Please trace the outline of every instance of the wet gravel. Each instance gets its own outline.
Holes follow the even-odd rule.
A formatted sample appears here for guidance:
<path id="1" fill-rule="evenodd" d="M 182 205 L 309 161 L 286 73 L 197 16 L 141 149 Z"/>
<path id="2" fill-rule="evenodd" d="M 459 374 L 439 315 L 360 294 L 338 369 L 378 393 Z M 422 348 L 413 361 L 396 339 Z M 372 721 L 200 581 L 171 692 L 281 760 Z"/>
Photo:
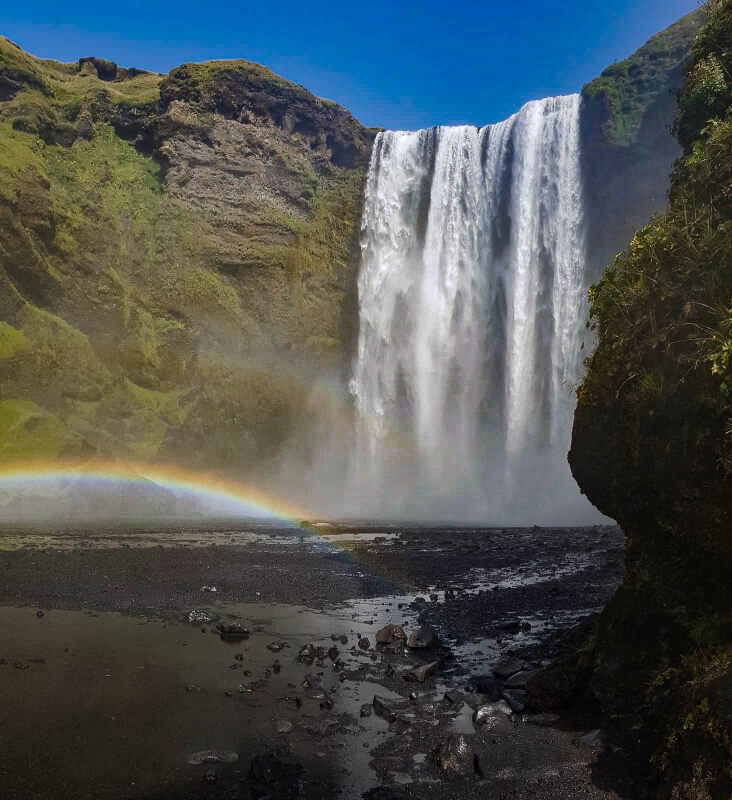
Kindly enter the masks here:
<path id="1" fill-rule="evenodd" d="M 295 529 L 254 524 L 243 526 L 112 528 L 7 528 L 0 530 L 0 623 L 7 634 L 0 644 L 0 696 L 7 717 L 0 731 L 0 775 L 7 798 L 258 798 L 470 798 L 475 797 L 592 800 L 634 796 L 626 752 L 601 737 L 586 745 L 581 738 L 604 721 L 580 714 L 557 719 L 519 711 L 484 728 L 473 723 L 473 713 L 489 700 L 480 684 L 502 657 L 513 656 L 530 668 L 551 665 L 579 625 L 587 625 L 612 595 L 623 575 L 622 534 L 616 527 L 553 529 L 462 529 L 368 524 L 340 526 L 345 535 L 315 535 Z M 408 634 L 422 624 L 432 626 L 440 642 L 423 650 L 376 645 L 375 632 L 386 623 L 402 624 Z M 383 695 L 398 706 L 392 721 L 375 712 L 373 695 Z M 437 666 L 422 684 L 404 676 L 433 661 Z M 223 642 L 217 625 L 238 626 L 249 633 Z M 239 754 L 236 762 L 200 759 L 207 751 Z M 306 643 L 316 648 L 315 663 L 304 663 L 297 654 Z M 279 784 L 272 774 L 290 776 Z"/>

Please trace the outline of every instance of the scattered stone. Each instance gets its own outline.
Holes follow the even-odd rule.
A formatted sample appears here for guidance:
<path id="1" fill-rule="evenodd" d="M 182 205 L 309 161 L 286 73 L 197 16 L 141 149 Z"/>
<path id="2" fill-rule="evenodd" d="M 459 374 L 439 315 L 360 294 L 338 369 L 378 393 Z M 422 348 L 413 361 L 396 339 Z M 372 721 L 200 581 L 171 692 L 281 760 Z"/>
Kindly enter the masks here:
<path id="1" fill-rule="evenodd" d="M 267 645 L 267 649 L 273 652 L 278 652 L 285 648 L 285 647 L 289 647 L 288 643 L 284 641 L 277 641 L 271 643 Z"/>
<path id="2" fill-rule="evenodd" d="M 272 666 L 272 670 L 275 674 L 279 674 L 281 670 L 281 665 L 279 661 L 276 658 Z"/>
<path id="3" fill-rule="evenodd" d="M 224 640 L 235 641 L 249 638 L 250 634 L 249 630 L 242 627 L 239 623 L 235 622 L 233 623 L 217 625 L 217 630 L 221 639 Z"/>
<path id="4" fill-rule="evenodd" d="M 209 624 L 215 620 L 215 616 L 210 612 L 200 609 L 194 609 L 188 613 L 187 619 L 190 624 Z"/>
<path id="5" fill-rule="evenodd" d="M 515 634 L 520 632 L 521 628 L 522 621 L 516 620 L 514 621 L 510 621 L 502 624 L 500 628 L 508 634 Z"/>
<path id="6" fill-rule="evenodd" d="M 429 596 L 430 601 L 433 602 L 433 603 L 438 601 L 440 596 L 434 593 L 431 593 Z"/>
<path id="7" fill-rule="evenodd" d="M 42 618 L 44 616 L 44 612 L 42 610 L 38 610 L 36 613 L 36 615 L 38 618 Z"/>
<path id="8" fill-rule="evenodd" d="M 378 644 L 383 644 L 390 645 L 398 643 L 401 644 L 407 641 L 407 637 L 402 627 L 394 624 L 389 624 L 377 631 L 375 639 Z"/>
<path id="9" fill-rule="evenodd" d="M 201 690 L 198 686 L 194 685 L 187 685 L 185 689 L 186 692 L 191 693 L 196 692 L 200 692 Z"/>
<path id="10" fill-rule="evenodd" d="M 210 767 L 204 775 L 203 779 L 207 784 L 212 785 L 217 782 L 217 772 L 215 767 Z"/>
<path id="11" fill-rule="evenodd" d="M 509 656 L 505 656 L 495 663 L 492 668 L 493 673 L 500 678 L 507 678 L 522 670 L 526 667 L 526 663 L 519 659 Z"/>
<path id="12" fill-rule="evenodd" d="M 446 691 L 444 697 L 446 700 L 452 704 L 456 704 L 461 702 L 463 697 L 462 693 L 458 690 L 453 688 Z"/>
<path id="13" fill-rule="evenodd" d="M 424 625 L 412 632 L 409 637 L 407 644 L 409 648 L 417 649 L 430 648 L 434 647 L 438 643 L 438 638 L 436 633 L 432 627 L 428 625 Z"/>
<path id="14" fill-rule="evenodd" d="M 375 695 L 372 702 L 373 708 L 376 714 L 389 722 L 393 722 L 396 718 L 396 712 L 394 702 L 381 696 Z"/>
<path id="15" fill-rule="evenodd" d="M 536 670 L 521 670 L 507 679 L 504 684 L 504 688 L 513 689 L 525 688 L 529 679 L 533 677 L 536 673 Z"/>
<path id="16" fill-rule="evenodd" d="M 235 752 L 218 750 L 202 750 L 191 754 L 187 758 L 187 763 L 195 766 L 213 763 L 234 763 L 238 760 L 238 756 Z"/>
<path id="17" fill-rule="evenodd" d="M 407 672 L 404 676 L 405 680 L 423 683 L 428 678 L 432 677 L 437 671 L 439 667 L 439 662 L 433 661 L 415 668 Z"/>
<path id="18" fill-rule="evenodd" d="M 360 711 L 360 717 L 367 717 L 371 716 L 374 707 L 370 704 L 366 703 L 361 706 Z"/>
<path id="19" fill-rule="evenodd" d="M 292 723 L 288 720 L 276 720 L 276 732 L 285 734 L 290 733 L 293 729 Z"/>
<path id="20" fill-rule="evenodd" d="M 201 587 L 201 591 L 206 592 L 213 593 L 217 593 L 217 588 L 218 587 L 205 585 Z"/>
<path id="21" fill-rule="evenodd" d="M 337 647 L 333 646 L 327 650 L 327 654 L 331 661 L 337 661 L 339 655 L 339 651 Z"/>
<path id="22" fill-rule="evenodd" d="M 368 650 L 370 647 L 370 643 L 369 639 L 364 637 L 365 638 L 360 638 L 358 641 L 358 646 L 363 650 Z"/>
<path id="23" fill-rule="evenodd" d="M 431 754 L 431 760 L 440 770 L 452 777 L 467 777 L 476 773 L 476 758 L 465 736 L 459 735 L 448 737 L 438 744 Z"/>
<path id="24" fill-rule="evenodd" d="M 301 648 L 298 654 L 297 659 L 299 662 L 307 664 L 312 664 L 316 657 L 317 652 L 315 647 L 311 644 L 307 644 Z"/>
<path id="25" fill-rule="evenodd" d="M 490 729 L 494 727 L 500 719 L 510 716 L 513 712 L 510 706 L 505 701 L 501 700 L 497 702 L 480 707 L 473 713 L 473 720 L 476 725 L 480 726 L 484 726 Z"/>
<path id="26" fill-rule="evenodd" d="M 234 659 L 238 661 L 243 661 L 244 659 L 244 655 L 241 653 L 237 653 L 236 655 L 235 653 Z"/>

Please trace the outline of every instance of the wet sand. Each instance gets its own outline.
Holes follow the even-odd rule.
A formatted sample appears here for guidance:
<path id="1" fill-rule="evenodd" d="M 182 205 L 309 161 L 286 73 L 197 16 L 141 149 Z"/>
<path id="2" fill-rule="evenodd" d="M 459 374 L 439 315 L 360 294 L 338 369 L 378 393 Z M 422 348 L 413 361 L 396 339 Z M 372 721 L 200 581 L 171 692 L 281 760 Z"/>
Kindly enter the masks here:
<path id="1" fill-rule="evenodd" d="M 248 798 L 252 797 L 373 798 L 633 798 L 623 750 L 612 760 L 607 742 L 579 740 L 599 720 L 540 717 L 521 710 L 482 728 L 473 723 L 473 711 L 487 701 L 476 682 L 504 655 L 514 654 L 533 666 L 548 665 L 561 654 L 565 633 L 590 618 L 611 596 L 622 576 L 622 534 L 615 528 L 535 529 L 469 529 L 350 525 L 346 536 L 317 536 L 267 524 L 153 528 L 0 528 L 0 781 L 6 798 Z M 375 646 L 375 632 L 387 623 L 401 624 L 407 632 L 427 622 L 439 633 L 439 647 L 422 651 Z M 470 769 L 452 774 L 435 762 L 435 753 L 461 733 L 476 758 Z M 205 749 L 237 754 L 236 762 L 187 763 L 192 755 Z M 419 684 L 403 678 L 412 669 L 433 660 L 440 662 L 436 675 Z M 216 626 L 236 622 L 251 634 L 236 642 L 222 640 Z M 374 694 L 393 703 L 394 721 L 374 712 Z M 322 648 L 313 664 L 297 660 L 300 649 L 309 644 Z"/>

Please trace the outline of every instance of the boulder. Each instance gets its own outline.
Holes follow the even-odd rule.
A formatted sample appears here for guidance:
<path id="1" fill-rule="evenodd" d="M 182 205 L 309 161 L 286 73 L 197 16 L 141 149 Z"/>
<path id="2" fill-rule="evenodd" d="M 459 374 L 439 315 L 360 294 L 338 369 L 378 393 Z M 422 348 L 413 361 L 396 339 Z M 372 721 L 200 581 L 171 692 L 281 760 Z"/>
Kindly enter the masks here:
<path id="1" fill-rule="evenodd" d="M 528 681 L 530 679 L 536 674 L 536 670 L 522 670 L 509 677 L 505 682 L 503 687 L 510 689 L 521 689 L 525 688 Z"/>
<path id="2" fill-rule="evenodd" d="M 439 662 L 433 661 L 410 670 L 404 675 L 405 680 L 415 682 L 424 683 L 426 679 L 432 677 L 437 671 L 439 667 Z"/>
<path id="3" fill-rule="evenodd" d="M 411 633 L 406 644 L 409 648 L 418 649 L 431 648 L 437 645 L 438 641 L 437 635 L 433 628 L 429 625 L 425 625 L 420 627 Z"/>
<path id="4" fill-rule="evenodd" d="M 406 642 L 407 637 L 402 627 L 394 624 L 389 624 L 376 632 L 376 640 L 377 644 L 382 644 L 391 645 Z"/>
<path id="5" fill-rule="evenodd" d="M 520 671 L 525 668 L 526 663 L 520 659 L 508 656 L 504 656 L 493 665 L 492 670 L 495 675 L 501 678 L 507 678 Z"/>
<path id="6" fill-rule="evenodd" d="M 467 738 L 461 734 L 456 736 L 449 736 L 439 743 L 431 754 L 431 759 L 438 769 L 452 777 L 468 777 L 474 775 L 476 771 L 476 758 Z"/>

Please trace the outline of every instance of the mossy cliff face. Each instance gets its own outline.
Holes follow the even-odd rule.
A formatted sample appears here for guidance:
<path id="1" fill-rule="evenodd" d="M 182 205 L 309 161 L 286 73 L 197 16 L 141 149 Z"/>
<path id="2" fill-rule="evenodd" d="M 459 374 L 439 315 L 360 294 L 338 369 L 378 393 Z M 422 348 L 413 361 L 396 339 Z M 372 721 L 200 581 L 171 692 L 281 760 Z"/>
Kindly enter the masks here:
<path id="1" fill-rule="evenodd" d="M 627 536 L 627 578 L 604 614 L 593 646 L 585 655 L 591 690 L 608 710 L 626 719 L 652 751 L 651 791 L 654 797 L 696 800 L 732 797 L 732 393 L 732 90 L 732 1 L 707 4 L 708 23 L 694 43 L 676 125 L 684 151 L 674 170 L 668 210 L 639 231 L 591 293 L 592 317 L 599 340 L 580 391 L 569 460 L 577 483 L 600 510 L 619 521 Z"/>
<path id="2" fill-rule="evenodd" d="M 314 374 L 341 372 L 351 350 L 357 240 L 363 182 L 374 136 L 340 107 L 278 77 L 261 66 L 242 61 L 182 65 L 166 76 L 124 69 L 96 57 L 67 65 L 36 59 L 0 37 L 0 430 L 5 429 L 0 458 L 85 459 L 97 456 L 147 460 L 176 459 L 176 463 L 241 471 L 268 459 L 289 432 Z"/>
<path id="3" fill-rule="evenodd" d="M 588 212 L 587 217 L 590 262 L 600 269 L 628 242 L 639 222 L 663 210 L 667 199 L 668 175 L 671 165 L 680 154 L 680 146 L 670 130 L 676 109 L 675 94 L 682 84 L 682 69 L 692 41 L 705 21 L 704 11 L 698 9 L 653 37 L 629 58 L 610 66 L 598 77 L 583 87 L 582 145 L 583 169 Z"/>

